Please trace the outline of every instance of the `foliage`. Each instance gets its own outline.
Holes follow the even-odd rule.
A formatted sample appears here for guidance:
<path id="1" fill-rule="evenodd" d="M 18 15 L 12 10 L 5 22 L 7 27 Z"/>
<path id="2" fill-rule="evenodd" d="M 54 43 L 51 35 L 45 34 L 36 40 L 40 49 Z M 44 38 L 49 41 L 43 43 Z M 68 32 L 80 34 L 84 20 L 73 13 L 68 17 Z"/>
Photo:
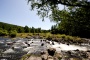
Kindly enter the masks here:
<path id="1" fill-rule="evenodd" d="M 81 7 L 88 7 L 89 9 L 90 5 L 90 2 L 87 0 L 28 0 L 28 4 L 29 2 L 32 10 L 37 9 L 37 13 L 44 21 L 44 17 L 48 17 L 49 15 L 50 10 L 52 14 L 56 12 L 53 10 L 58 10 L 59 6 L 58 8 L 59 4 L 60 4 L 68 6 L 74 6 L 78 7 L 76 6 Z M 55 15 L 58 17 L 58 15 L 56 13 Z"/>
<path id="2" fill-rule="evenodd" d="M 16 37 L 17 33 L 17 31 L 15 30 L 11 30 L 9 34 L 9 36 L 13 38 L 14 37 Z"/>
<path id="3" fill-rule="evenodd" d="M 57 25 L 51 27 L 51 33 L 53 34 L 57 34 L 59 33 L 69 35 L 84 37 L 89 37 L 90 35 L 90 22 L 89 24 L 90 20 L 89 18 L 90 16 L 90 11 L 89 13 L 90 9 L 89 6 L 90 8 L 90 1 L 88 0 L 28 0 L 28 3 L 30 3 L 31 7 L 32 10 L 36 9 L 37 11 L 37 13 L 44 21 L 44 17 L 48 17 L 52 20 L 51 21 L 57 22 Z M 65 5 L 67 8 L 66 10 L 59 10 L 59 4 Z"/>
<path id="4" fill-rule="evenodd" d="M 29 33 L 29 31 L 30 31 L 28 26 L 25 26 L 24 28 L 24 32 Z"/>
<path id="5" fill-rule="evenodd" d="M 48 30 L 43 30 L 40 28 L 33 28 L 35 27 L 30 28 L 27 26 L 24 27 L 11 24 L 0 22 L 0 34 L 1 36 L 6 35 L 7 35 L 11 32 L 10 31 L 16 30 L 18 34 L 19 33 L 46 33 L 50 31 Z"/>
<path id="6" fill-rule="evenodd" d="M 0 30 L 0 36 L 7 36 L 8 34 L 7 30 Z"/>
<path id="7" fill-rule="evenodd" d="M 24 32 L 24 28 L 20 27 L 19 26 L 17 32 L 19 33 L 23 33 Z"/>
<path id="8" fill-rule="evenodd" d="M 84 7 L 79 7 L 81 8 L 77 7 L 70 7 L 66 10 L 58 10 L 58 14 L 60 17 L 61 21 L 57 23 L 56 27 L 58 28 L 56 30 L 54 34 L 60 33 L 61 34 L 71 35 L 76 36 L 85 37 L 89 37 L 90 35 L 90 22 L 89 24 L 90 20 L 89 18 L 90 16 L 90 11 L 89 13 L 90 9 L 90 8 Z M 55 19 L 54 22 L 55 20 L 58 21 L 58 18 L 54 18 L 57 16 L 54 14 L 51 15 L 53 20 L 54 19 Z M 55 29 L 52 30 L 52 27 L 51 30 L 52 31 L 55 30 Z"/>

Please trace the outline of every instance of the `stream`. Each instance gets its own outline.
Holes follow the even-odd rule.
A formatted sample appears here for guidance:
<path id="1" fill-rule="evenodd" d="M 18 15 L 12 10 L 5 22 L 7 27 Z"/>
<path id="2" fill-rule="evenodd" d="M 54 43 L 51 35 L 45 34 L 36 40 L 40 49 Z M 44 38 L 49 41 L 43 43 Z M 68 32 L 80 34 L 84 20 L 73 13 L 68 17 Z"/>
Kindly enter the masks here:
<path id="1" fill-rule="evenodd" d="M 16 38 L 13 40 L 9 38 L 4 38 L 0 37 L 0 60 L 20 60 L 21 57 L 25 54 L 29 54 L 30 53 L 34 54 L 38 54 L 42 51 L 45 51 L 49 48 L 55 48 L 56 50 L 56 52 L 61 53 L 63 51 L 70 51 L 77 50 L 86 51 L 90 49 L 88 43 L 87 46 L 84 46 L 84 43 L 83 46 L 77 45 L 72 45 L 64 44 L 52 41 L 51 41 L 44 39 L 37 39 L 31 38 L 33 39 L 20 38 Z"/>

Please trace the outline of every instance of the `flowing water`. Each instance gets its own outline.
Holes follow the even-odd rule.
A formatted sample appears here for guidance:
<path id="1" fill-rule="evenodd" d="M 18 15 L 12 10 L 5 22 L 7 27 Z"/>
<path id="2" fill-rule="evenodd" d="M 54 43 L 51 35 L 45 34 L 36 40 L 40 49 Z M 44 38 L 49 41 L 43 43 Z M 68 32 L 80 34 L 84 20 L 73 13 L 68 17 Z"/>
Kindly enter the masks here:
<path id="1" fill-rule="evenodd" d="M 45 51 L 49 48 L 55 48 L 58 53 L 62 51 L 60 50 L 66 51 L 73 50 L 77 50 L 78 49 L 79 50 L 86 51 L 89 49 L 85 46 L 71 45 L 64 44 L 56 42 L 53 42 L 55 44 L 53 44 L 52 45 L 52 41 L 47 40 L 43 39 L 30 39 L 16 38 L 14 40 L 7 38 L 0 38 L 0 60 L 6 60 L 4 59 L 9 60 L 19 60 L 21 57 L 22 56 L 25 54 L 33 53 L 34 54 L 38 54 L 42 51 Z M 47 43 L 48 42 L 50 43 Z"/>

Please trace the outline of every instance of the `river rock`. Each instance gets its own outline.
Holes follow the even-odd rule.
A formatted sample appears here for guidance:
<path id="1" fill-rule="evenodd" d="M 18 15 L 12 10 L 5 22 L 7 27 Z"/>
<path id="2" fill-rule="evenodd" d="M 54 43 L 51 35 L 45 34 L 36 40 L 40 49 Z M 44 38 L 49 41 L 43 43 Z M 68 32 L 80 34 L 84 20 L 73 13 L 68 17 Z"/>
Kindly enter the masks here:
<path id="1" fill-rule="evenodd" d="M 77 58 L 70 58 L 70 60 L 81 60 L 83 59 Z"/>
<path id="2" fill-rule="evenodd" d="M 54 55 L 56 51 L 56 49 L 54 48 L 50 48 L 47 50 L 49 55 L 54 56 Z"/>
<path id="3" fill-rule="evenodd" d="M 46 54 L 45 54 L 41 56 L 42 60 L 47 60 L 48 59 L 48 55 Z"/>
<path id="4" fill-rule="evenodd" d="M 52 56 L 48 56 L 48 60 L 54 60 Z"/>

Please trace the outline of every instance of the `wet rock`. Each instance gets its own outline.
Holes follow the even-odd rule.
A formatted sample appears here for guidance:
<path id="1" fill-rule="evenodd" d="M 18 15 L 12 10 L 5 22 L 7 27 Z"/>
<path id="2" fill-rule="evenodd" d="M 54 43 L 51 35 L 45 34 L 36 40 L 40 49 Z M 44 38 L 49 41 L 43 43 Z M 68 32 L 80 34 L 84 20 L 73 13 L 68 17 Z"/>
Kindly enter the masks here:
<path id="1" fill-rule="evenodd" d="M 42 43 L 41 46 L 44 46 L 44 43 Z"/>
<path id="2" fill-rule="evenodd" d="M 50 48 L 47 50 L 49 55 L 54 56 L 54 55 L 56 51 L 56 49 L 52 48 Z"/>
<path id="3" fill-rule="evenodd" d="M 26 60 L 42 60 L 41 57 L 35 56 L 31 56 Z"/>
<path id="4" fill-rule="evenodd" d="M 87 52 L 88 57 L 90 60 L 90 52 Z"/>
<path id="5" fill-rule="evenodd" d="M 77 50 L 73 50 L 75 51 L 79 51 L 79 49 L 75 49 Z"/>
<path id="6" fill-rule="evenodd" d="M 42 60 L 47 60 L 48 59 L 48 55 L 46 54 L 45 54 L 41 56 Z"/>
<path id="7" fill-rule="evenodd" d="M 83 59 L 77 58 L 71 58 L 68 60 L 81 60 Z"/>
<path id="8" fill-rule="evenodd" d="M 54 60 L 60 60 L 56 57 L 54 57 Z"/>
<path id="9" fill-rule="evenodd" d="M 28 45 L 29 48 L 30 46 L 30 44 L 26 44 Z"/>
<path id="10" fill-rule="evenodd" d="M 45 51 L 41 51 L 41 55 L 46 54 L 48 53 Z"/>
<path id="11" fill-rule="evenodd" d="M 90 52 L 90 50 L 87 50 L 87 52 Z"/>
<path id="12" fill-rule="evenodd" d="M 52 45 L 54 45 L 54 42 L 52 42 Z"/>
<path id="13" fill-rule="evenodd" d="M 69 46 L 69 43 L 66 44 Z"/>
<path id="14" fill-rule="evenodd" d="M 81 53 L 81 57 L 86 58 L 88 58 L 88 54 L 85 52 L 81 52 L 80 55 Z"/>
<path id="15" fill-rule="evenodd" d="M 52 56 L 48 56 L 48 60 L 54 60 Z"/>
<path id="16" fill-rule="evenodd" d="M 13 42 L 7 42 L 7 45 L 13 45 Z"/>

